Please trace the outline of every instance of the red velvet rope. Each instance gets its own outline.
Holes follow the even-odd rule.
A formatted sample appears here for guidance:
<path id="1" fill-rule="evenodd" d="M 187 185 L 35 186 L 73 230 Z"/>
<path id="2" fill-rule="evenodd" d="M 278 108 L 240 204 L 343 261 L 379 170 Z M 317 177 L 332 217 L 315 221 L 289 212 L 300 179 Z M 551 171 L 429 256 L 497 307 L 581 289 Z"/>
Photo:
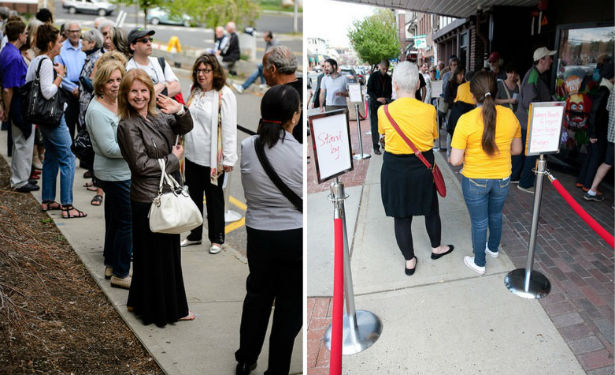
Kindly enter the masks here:
<path id="1" fill-rule="evenodd" d="M 334 221 L 335 253 L 334 254 L 334 282 L 333 305 L 330 360 L 329 375 L 341 375 L 342 369 L 342 350 L 343 328 L 343 322 L 344 270 L 343 222 L 341 218 L 336 218 Z"/>
<path id="2" fill-rule="evenodd" d="M 553 185 L 556 190 L 564 199 L 579 216 L 601 237 L 613 248 L 615 245 L 614 237 L 608 232 L 585 211 L 564 188 L 561 184 L 557 179 L 553 178 L 551 181 Z"/>

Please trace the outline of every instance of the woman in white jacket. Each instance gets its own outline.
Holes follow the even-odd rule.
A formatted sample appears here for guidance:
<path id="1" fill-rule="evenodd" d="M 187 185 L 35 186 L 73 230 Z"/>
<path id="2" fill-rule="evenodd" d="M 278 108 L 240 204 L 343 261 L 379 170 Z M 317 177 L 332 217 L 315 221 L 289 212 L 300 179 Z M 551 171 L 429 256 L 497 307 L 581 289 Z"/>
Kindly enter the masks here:
<path id="1" fill-rule="evenodd" d="M 193 66 L 193 84 L 187 105 L 193 117 L 194 129 L 185 136 L 185 170 L 186 182 L 191 197 L 202 212 L 203 205 L 203 192 L 205 193 L 207 208 L 208 236 L 211 243 L 209 251 L 212 255 L 220 252 L 225 239 L 224 200 L 222 187 L 226 172 L 231 172 L 237 159 L 237 106 L 236 99 L 231 89 L 226 86 L 225 71 L 213 54 L 205 54 L 198 57 Z M 191 231 L 187 238 L 181 242 L 182 246 L 196 245 L 202 243 L 202 225 Z"/>

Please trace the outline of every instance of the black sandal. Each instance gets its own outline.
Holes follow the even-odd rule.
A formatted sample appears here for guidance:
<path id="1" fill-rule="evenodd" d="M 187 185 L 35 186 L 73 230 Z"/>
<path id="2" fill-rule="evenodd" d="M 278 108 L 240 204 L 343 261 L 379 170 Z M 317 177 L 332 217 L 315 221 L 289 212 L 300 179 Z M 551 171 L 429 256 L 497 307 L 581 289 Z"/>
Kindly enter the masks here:
<path id="1" fill-rule="evenodd" d="M 88 215 L 84 212 L 77 209 L 72 205 L 62 205 L 61 207 L 62 213 L 62 218 L 66 219 L 77 218 L 82 218 L 87 216 Z M 72 215 L 70 211 L 77 211 L 77 214 Z"/>
<path id="2" fill-rule="evenodd" d="M 48 200 L 42 202 L 41 209 L 43 212 L 55 210 L 61 210 L 61 206 L 62 207 L 59 203 L 55 201 Z M 42 206 L 45 205 L 47 206 Z"/>
<path id="3" fill-rule="evenodd" d="M 91 203 L 92 206 L 101 206 L 101 205 L 103 201 L 103 196 L 98 194 L 92 198 Z"/>

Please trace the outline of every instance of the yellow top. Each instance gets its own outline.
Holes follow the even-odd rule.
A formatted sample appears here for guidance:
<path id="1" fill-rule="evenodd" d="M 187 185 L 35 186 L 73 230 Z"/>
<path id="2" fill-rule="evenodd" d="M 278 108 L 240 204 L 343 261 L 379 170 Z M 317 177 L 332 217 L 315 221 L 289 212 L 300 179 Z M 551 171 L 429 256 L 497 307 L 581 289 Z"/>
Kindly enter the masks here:
<path id="1" fill-rule="evenodd" d="M 496 104 L 496 121 L 495 142 L 497 146 L 497 150 L 491 157 L 484 152 L 481 143 L 484 129 L 482 111 L 482 107 L 471 110 L 460 117 L 457 123 L 451 144 L 454 149 L 465 150 L 462 174 L 468 178 L 493 179 L 502 179 L 510 176 L 512 167 L 510 150 L 513 138 L 521 138 L 520 124 L 511 109 Z"/>
<path id="2" fill-rule="evenodd" d="M 434 106 L 424 103 L 413 98 L 404 97 L 396 100 L 388 106 L 389 113 L 404 133 L 414 144 L 417 149 L 421 151 L 427 151 L 433 148 L 434 139 L 438 137 L 438 133 L 436 117 L 436 110 Z M 395 154 L 413 154 L 412 150 L 392 126 L 384 112 L 384 105 L 378 109 L 378 132 L 385 135 L 385 151 Z"/>
<path id="3" fill-rule="evenodd" d="M 470 91 L 470 82 L 468 81 L 458 86 L 457 91 L 456 97 L 454 101 L 454 102 L 461 101 L 470 104 L 476 105 L 476 103 L 475 99 Z"/>

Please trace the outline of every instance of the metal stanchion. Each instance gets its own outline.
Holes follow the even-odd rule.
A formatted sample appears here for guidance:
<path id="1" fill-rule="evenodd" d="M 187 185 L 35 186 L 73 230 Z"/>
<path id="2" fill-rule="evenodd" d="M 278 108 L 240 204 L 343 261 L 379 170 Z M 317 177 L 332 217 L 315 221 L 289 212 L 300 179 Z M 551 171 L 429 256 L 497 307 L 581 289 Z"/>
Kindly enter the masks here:
<path id="1" fill-rule="evenodd" d="M 513 293 L 524 298 L 538 299 L 548 295 L 551 288 L 549 280 L 540 272 L 532 270 L 533 264 L 537 230 L 540 211 L 541 199 L 543 182 L 543 178 L 546 173 L 546 161 L 541 153 L 536 165 L 536 172 L 537 176 L 534 197 L 534 202 L 532 223 L 530 235 L 529 246 L 526 268 L 516 269 L 508 273 L 505 279 L 505 286 Z"/>
<path id="2" fill-rule="evenodd" d="M 372 155 L 363 153 L 362 136 L 359 114 L 359 108 L 358 104 L 355 104 L 356 116 L 357 125 L 358 129 L 359 145 L 360 153 L 358 154 L 354 154 L 352 159 L 359 160 L 368 158 L 372 157 L 370 156 Z"/>
<path id="3" fill-rule="evenodd" d="M 344 186 L 337 177 L 335 181 L 331 185 L 331 192 L 330 199 L 334 204 L 335 208 L 334 215 L 335 218 L 342 218 L 343 224 L 344 264 L 344 284 L 346 303 L 346 312 L 343 323 L 343 346 L 342 353 L 346 355 L 358 353 L 368 348 L 379 339 L 382 329 L 382 324 L 379 318 L 374 314 L 368 311 L 355 309 L 354 297 L 347 232 L 346 229 L 346 223 L 344 201 L 348 196 L 344 190 Z M 325 335 L 325 344 L 330 350 L 331 346 L 331 327 L 329 327 Z"/>
<path id="4" fill-rule="evenodd" d="M 225 197 L 225 212 L 224 217 L 226 223 L 238 221 L 242 218 L 242 214 L 233 210 L 229 209 L 230 205 L 229 201 L 230 197 L 230 186 L 231 176 L 230 172 L 225 172 L 225 178 L 223 188 L 223 193 Z"/>

